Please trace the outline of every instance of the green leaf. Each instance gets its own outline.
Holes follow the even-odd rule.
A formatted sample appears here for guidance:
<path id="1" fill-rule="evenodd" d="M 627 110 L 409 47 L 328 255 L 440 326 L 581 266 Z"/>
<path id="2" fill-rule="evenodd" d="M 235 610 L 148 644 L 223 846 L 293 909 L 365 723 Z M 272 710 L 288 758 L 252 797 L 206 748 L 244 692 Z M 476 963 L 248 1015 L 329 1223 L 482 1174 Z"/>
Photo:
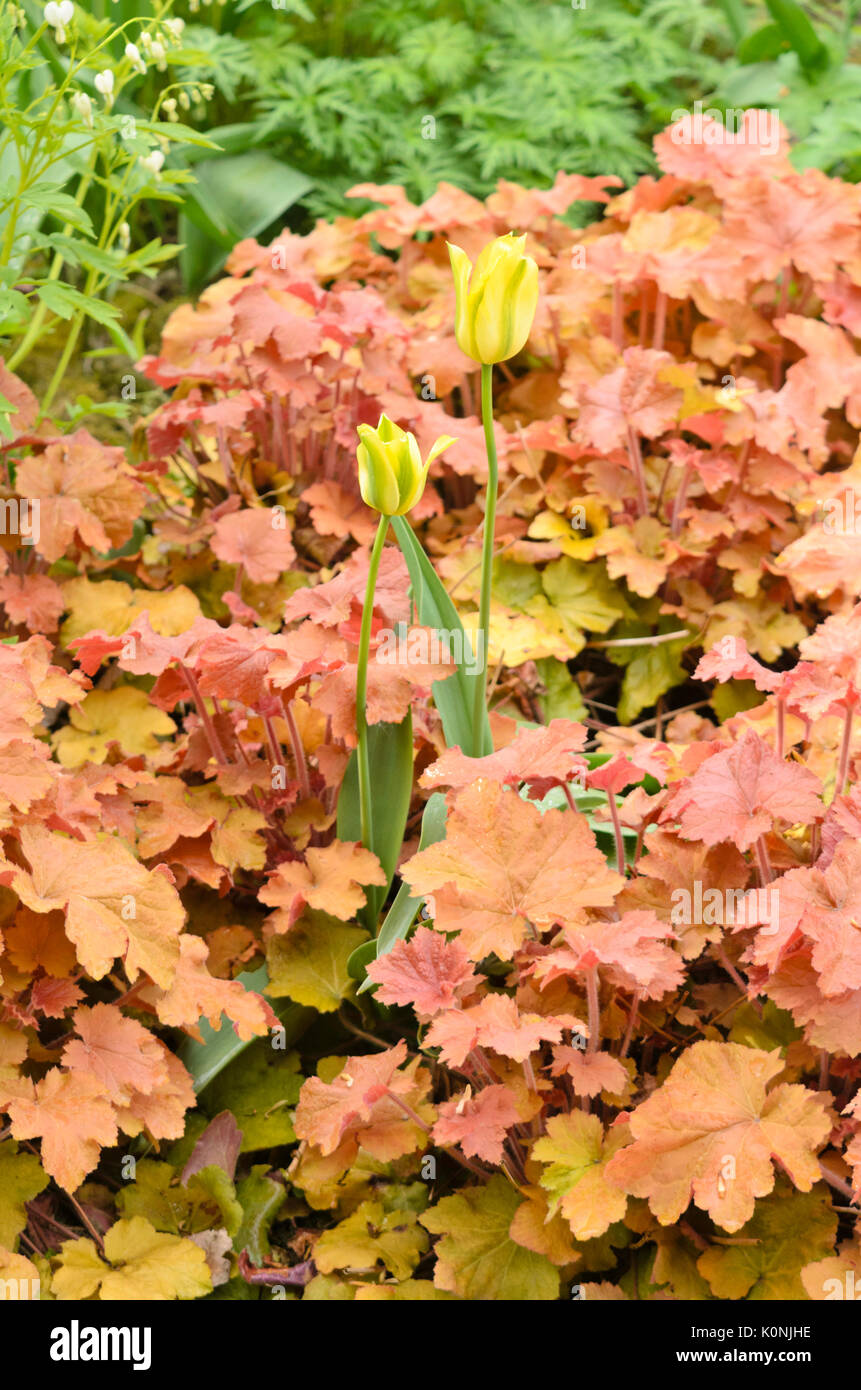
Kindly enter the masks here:
<path id="1" fill-rule="evenodd" d="M 185 244 L 180 256 L 180 264 L 187 287 L 196 289 L 216 273 L 235 244 L 245 238 L 255 236 L 277 219 L 310 189 L 312 181 L 299 171 L 260 150 L 247 150 L 241 154 L 221 156 L 200 161 L 195 167 L 197 182 L 187 195 L 180 218 L 179 239 Z"/>
<path id="2" fill-rule="evenodd" d="M 562 718 L 580 721 L 588 714 L 580 689 L 564 662 L 552 657 L 538 659 L 536 663 L 539 678 L 546 693 L 538 697 L 545 724 L 556 718 Z"/>
<path id="3" fill-rule="evenodd" d="M 494 751 L 487 713 L 483 711 L 479 728 L 473 728 L 474 691 L 476 682 L 484 684 L 484 673 L 471 670 L 473 663 L 471 648 L 456 609 L 405 517 L 394 516 L 392 525 L 409 571 L 419 621 L 426 626 L 451 633 L 461 633 L 465 660 L 459 664 L 456 673 L 443 681 L 435 682 L 432 688 L 433 698 L 441 718 L 448 747 L 458 746 L 469 756 L 483 756 Z"/>
<path id="4" fill-rule="evenodd" d="M 250 1173 L 237 1184 L 236 1194 L 243 1211 L 242 1223 L 233 1239 L 234 1249 L 238 1252 L 246 1249 L 253 1264 L 260 1266 L 266 1261 L 270 1253 L 269 1234 L 272 1225 L 286 1199 L 287 1194 L 284 1185 L 271 1176 L 268 1163 L 252 1166 Z"/>
<path id="5" fill-rule="evenodd" d="M 806 72 L 813 72 L 824 69 L 828 65 L 829 57 L 828 50 L 820 39 L 803 9 L 793 0 L 766 0 L 766 5 L 773 18 L 780 27 Z"/>
<path id="6" fill-rule="evenodd" d="M 380 723 L 368 726 L 368 750 L 372 803 L 372 844 L 368 846 L 379 859 L 387 878 L 386 889 L 371 885 L 366 888 L 367 905 L 358 913 L 373 935 L 376 931 L 380 912 L 393 878 L 402 845 L 412 792 L 413 766 L 412 713 L 408 712 L 400 724 Z M 337 812 L 337 833 L 340 840 L 361 841 L 361 827 L 357 753 L 355 749 L 350 757 L 339 794 Z"/>
<path id="7" fill-rule="evenodd" d="M 509 1232 L 513 1218 L 523 1198 L 504 1177 L 495 1174 L 486 1185 L 463 1189 L 458 1196 L 445 1197 L 419 1219 L 426 1230 L 443 1237 L 436 1245 L 437 1262 L 434 1281 L 437 1287 L 474 1301 L 555 1301 L 559 1292 L 559 1273 L 546 1256 L 534 1253 L 511 1240 Z"/>
<path id="8" fill-rule="evenodd" d="M 190 1230 L 211 1229 L 214 1225 L 223 1226 L 232 1238 L 239 1229 L 243 1213 L 237 1198 L 233 1181 L 220 1165 L 212 1164 L 201 1169 L 192 1176 L 184 1189 L 191 1204 L 188 1221 Z M 214 1216 L 213 1207 L 218 1214 Z"/>
<path id="9" fill-rule="evenodd" d="M 35 285 L 35 292 L 51 311 L 64 320 L 70 319 L 76 314 L 82 312 L 95 321 L 109 327 L 114 325 L 119 316 L 119 310 L 114 306 L 92 296 L 85 295 L 67 284 L 57 281 L 43 281 Z"/>
<path id="10" fill-rule="evenodd" d="M 295 1142 L 292 1120 L 292 1108 L 297 1102 L 303 1078 L 298 1054 L 273 1048 L 269 1039 L 258 1039 L 242 1057 L 236 1059 L 213 1083 L 207 1092 L 204 1103 L 207 1113 L 212 1116 L 223 1110 L 230 1110 L 242 1132 L 241 1153 L 253 1152 Z"/>
<path id="11" fill-rule="evenodd" d="M 25 1203 L 33 1199 L 47 1186 L 49 1179 L 36 1155 L 25 1152 L 19 1152 L 17 1144 L 12 1139 L 0 1143 L 0 1246 L 15 1253 L 18 1236 L 28 1223 Z"/>
<path id="12" fill-rule="evenodd" d="M 744 39 L 738 46 L 737 57 L 740 64 L 747 65 L 775 59 L 789 46 L 789 42 L 780 25 L 776 23 L 770 23 L 762 26 Z"/>
<path id="13" fill-rule="evenodd" d="M 40 184 L 21 193 L 20 198 L 22 203 L 36 208 L 66 223 L 86 236 L 93 236 L 94 231 L 91 219 L 82 207 L 70 196 L 60 191 L 62 185 L 52 184 Z"/>
<path id="14" fill-rule="evenodd" d="M 273 997 L 289 997 L 295 1002 L 317 1009 L 320 1013 L 334 1012 L 352 988 L 346 962 L 354 951 L 368 936 L 362 928 L 346 924 L 324 912 L 306 908 L 298 920 L 285 935 L 272 935 L 267 945 L 267 962 L 271 978 L 266 993 Z"/>
<path id="15" fill-rule="evenodd" d="M 697 1262 L 698 1271 L 707 1279 L 713 1293 L 720 1299 L 762 1301 L 798 1301 L 806 1298 L 800 1272 L 805 1265 L 832 1254 L 838 1222 L 837 1214 L 833 1211 L 829 1194 L 821 1185 L 807 1193 L 792 1190 L 788 1183 L 782 1181 L 772 1197 L 758 1201 L 754 1216 L 739 1230 L 737 1238 L 749 1243 L 730 1246 L 714 1245 L 700 1256 Z"/>

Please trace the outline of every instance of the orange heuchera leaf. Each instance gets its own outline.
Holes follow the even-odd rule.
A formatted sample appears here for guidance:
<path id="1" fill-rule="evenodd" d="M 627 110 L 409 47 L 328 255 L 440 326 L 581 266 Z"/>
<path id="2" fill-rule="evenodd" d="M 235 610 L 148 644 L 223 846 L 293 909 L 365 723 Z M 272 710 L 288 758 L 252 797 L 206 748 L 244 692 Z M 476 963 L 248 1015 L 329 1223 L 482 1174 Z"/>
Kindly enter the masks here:
<path id="1" fill-rule="evenodd" d="M 442 1103 L 439 1108 L 439 1117 L 433 1129 L 433 1138 L 436 1143 L 444 1145 L 457 1143 L 467 1157 L 475 1156 L 493 1164 L 501 1163 L 507 1130 L 520 1119 L 517 1103 L 505 1085 L 489 1085 L 473 1097 L 468 1088 L 460 1098 Z"/>
<path id="2" fill-rule="evenodd" d="M 768 893 L 754 889 L 745 900 L 746 911 L 737 930 L 756 921 L 765 923 L 750 950 L 750 959 L 774 969 L 798 930 L 813 943 L 812 966 L 818 973 L 818 987 L 824 995 L 832 996 L 861 988 L 861 841 L 844 839 L 837 847 L 830 865 L 823 871 L 816 867 L 791 870 L 779 878 Z"/>
<path id="3" fill-rule="evenodd" d="M 316 586 L 299 589 L 287 600 L 284 609 L 285 622 L 307 617 L 326 627 L 338 627 L 349 620 L 354 610 L 361 612 L 370 564 L 370 549 L 364 549 L 353 554 L 334 578 Z M 375 611 L 383 616 L 390 626 L 410 619 L 411 609 L 408 593 L 410 581 L 405 561 L 398 546 L 385 546 L 380 561 L 374 600 Z"/>
<path id="4" fill-rule="evenodd" d="M 0 599 L 11 623 L 24 625 L 35 633 L 50 633 L 55 632 L 65 607 L 65 601 L 60 586 L 47 575 L 22 575 L 9 573 L 0 580 Z"/>
<path id="5" fill-rule="evenodd" d="M 127 1018 L 113 1005 L 97 1004 L 91 1008 L 78 1008 L 73 1019 L 73 1025 L 78 1037 L 65 1044 L 62 1056 L 62 1064 L 73 1074 L 91 1074 L 99 1081 L 102 1091 L 113 1104 L 126 1105 L 134 1091 L 148 1094 L 168 1081 L 162 1046 L 147 1029 L 133 1019 Z"/>
<path id="6" fill-rule="evenodd" d="M 192 1079 L 183 1064 L 164 1044 L 159 1042 L 166 1070 L 167 1080 L 150 1093 L 134 1091 L 126 1108 L 117 1110 L 117 1121 L 124 1134 L 136 1136 L 145 1129 L 153 1139 L 180 1139 L 185 1131 L 185 1114 L 195 1103 L 195 1094 Z"/>
<path id="7" fill-rule="evenodd" d="M 778 1007 L 791 1011 L 796 1024 L 805 1028 L 807 1041 L 816 1047 L 831 1051 L 843 1051 L 853 1057 L 861 1053 L 861 990 L 847 990 L 832 997 L 826 997 L 823 993 L 808 950 L 801 950 L 791 954 L 761 986 Z"/>
<path id="8" fill-rule="evenodd" d="M 682 960 L 664 941 L 675 936 L 670 927 L 649 910 L 635 910 L 624 914 L 618 921 L 592 920 L 577 926 L 566 927 L 558 945 L 536 963 L 535 971 L 537 978 L 550 982 L 561 974 L 588 971 L 600 964 L 609 967 L 611 977 L 621 988 L 641 990 L 648 998 L 657 998 L 682 984 L 684 973 Z"/>
<path id="9" fill-rule="evenodd" d="M 780 1083 L 769 1092 L 768 1084 L 785 1068 L 778 1049 L 771 1053 L 731 1043 L 700 1041 L 679 1058 L 663 1085 L 631 1114 L 630 1121 L 634 1142 L 612 1159 L 606 1170 L 608 1179 L 634 1195 L 647 1198 L 652 1211 L 664 1226 L 677 1221 L 692 1200 L 726 1231 L 737 1232 L 754 1213 L 755 1198 L 771 1193 L 775 1180 L 773 1163 L 776 1159 L 799 1189 L 808 1192 L 820 1175 L 816 1155 L 830 1133 L 831 1123 L 826 1112 L 827 1098 L 800 1085 Z"/>
<path id="10" fill-rule="evenodd" d="M 446 786 L 460 789 L 481 778 L 511 786 L 525 782 L 532 796 L 541 798 L 554 786 L 566 783 L 587 767 L 585 761 L 575 755 L 583 748 L 587 737 L 586 727 L 568 719 L 554 719 L 549 725 L 533 729 L 520 728 L 512 742 L 499 751 L 481 758 L 468 757 L 457 748 L 449 749 L 426 770 L 420 780 L 422 786 L 433 789 Z"/>
<path id="11" fill-rule="evenodd" d="M 220 1030 L 222 1013 L 231 1020 L 240 1039 L 247 1041 L 253 1036 L 265 1034 L 271 1022 L 276 1022 L 270 1007 L 260 995 L 248 990 L 239 981 L 218 979 L 210 974 L 206 967 L 209 950 L 205 941 L 200 937 L 185 935 L 179 941 L 180 957 L 171 986 L 162 992 L 147 985 L 141 992 L 141 998 L 153 1004 L 160 1020 L 169 1026 L 185 1028 L 195 1036 L 200 1037 L 197 1025 L 201 1017 L 206 1017 L 212 1028 Z"/>
<path id="12" fill-rule="evenodd" d="M 363 885 L 386 886 L 386 875 L 376 855 L 356 842 L 334 840 L 324 847 L 309 847 L 305 853 L 305 862 L 296 861 L 279 865 L 259 894 L 260 901 L 277 909 L 267 920 L 269 925 L 278 933 L 288 931 L 301 914 L 306 904 L 348 923 L 367 901 Z"/>
<path id="13" fill-rule="evenodd" d="M 52 706 L 62 701 L 74 704 L 82 698 L 88 682 L 79 674 L 72 676 L 50 662 L 52 647 L 44 636 L 34 636 L 14 647 L 0 644 L 0 678 L 3 690 L 3 699 L 0 703 L 0 738 L 4 743 L 14 738 L 27 739 L 31 737 L 31 731 L 43 718 L 43 706 Z"/>
<path id="14" fill-rule="evenodd" d="M 683 399 L 683 392 L 676 386 L 661 380 L 661 369 L 674 364 L 669 353 L 631 346 L 623 352 L 623 364 L 584 390 L 577 427 L 578 438 L 602 451 L 606 452 L 627 443 L 629 428 L 649 438 L 657 437 L 676 418 Z"/>
<path id="15" fill-rule="evenodd" d="M 676 904 L 695 903 L 699 892 L 705 903 L 726 902 L 726 890 L 744 890 L 750 878 L 750 869 L 737 849 L 729 843 L 708 847 L 701 843 L 681 841 L 675 834 L 655 829 L 646 837 L 647 852 L 638 861 L 638 877 L 628 883 L 617 901 L 618 909 L 649 907 L 663 920 L 674 924 L 684 959 L 694 959 L 700 955 L 707 942 L 720 939 L 723 929 L 724 908 L 703 910 L 700 921 L 689 922 L 684 919 L 695 914 L 676 910 Z M 710 890 L 718 890 L 709 897 Z"/>
<path id="16" fill-rule="evenodd" d="M 515 792 L 504 790 L 497 784 L 480 780 L 459 793 L 448 819 L 446 840 L 418 853 L 402 867 L 402 877 L 422 895 L 432 894 L 435 927 L 443 932 L 460 931 L 463 945 L 476 962 L 494 951 L 501 959 L 510 959 L 526 935 L 528 922 L 538 931 L 580 916 L 584 907 L 609 905 L 623 883 L 619 875 L 609 870 L 584 816 L 565 810 L 540 811 Z"/>
<path id="17" fill-rule="evenodd" d="M 321 536 L 352 537 L 361 545 L 370 545 L 373 541 L 377 526 L 377 519 L 358 495 L 349 492 L 332 480 L 323 480 L 305 488 L 302 494 L 302 501 L 310 507 L 311 521 L 316 532 Z"/>
<path id="18" fill-rule="evenodd" d="M 577 1018 L 567 1015 L 557 1017 L 521 1012 L 511 996 L 496 993 L 486 995 L 479 1004 L 467 1009 L 450 1009 L 436 1018 L 425 1036 L 425 1046 L 440 1047 L 442 1060 L 460 1067 L 475 1046 L 481 1046 L 519 1062 L 524 1062 L 543 1040 L 559 1042 L 564 1030 L 578 1030 L 584 1026 Z"/>
<path id="19" fill-rule="evenodd" d="M 289 569 L 297 556 L 285 524 L 285 513 L 281 510 L 263 507 L 254 507 L 232 512 L 218 519 L 211 545 L 216 556 L 223 561 L 241 566 L 252 583 L 270 584 L 276 582 L 284 571 Z"/>
<path id="20" fill-rule="evenodd" d="M 576 1095 L 593 1097 L 605 1090 L 614 1096 L 623 1094 L 629 1080 L 628 1074 L 621 1061 L 603 1052 L 585 1052 L 569 1046 L 560 1046 L 553 1049 L 554 1060 L 550 1072 L 555 1077 L 566 1073 L 570 1078 Z"/>
<path id="21" fill-rule="evenodd" d="M 34 547 L 50 562 L 60 559 L 74 540 L 99 552 L 123 545 L 131 537 L 134 521 L 146 501 L 146 489 L 126 472 L 124 449 L 103 445 L 83 428 L 50 444 L 40 454 L 24 459 L 17 465 L 16 486 L 20 495 L 40 501 L 40 533 Z"/>
<path id="22" fill-rule="evenodd" d="M 662 817 L 666 820 L 677 817 L 683 836 L 711 845 L 730 840 L 742 851 L 749 849 L 759 837 L 771 831 L 776 821 L 792 824 L 821 818 L 824 813 L 819 779 L 806 768 L 794 763 L 786 763 L 754 732 L 748 731 L 742 741 L 708 758 L 680 788 Z"/>
<path id="23" fill-rule="evenodd" d="M 367 671 L 367 700 L 366 711 L 368 723 L 400 723 L 412 704 L 418 691 L 429 692 L 434 683 L 451 677 L 457 670 L 457 664 L 432 629 L 415 625 L 403 629 L 385 649 L 380 644 L 372 648 Z M 332 732 L 350 746 L 355 746 L 355 699 L 357 666 L 351 663 L 325 677 L 315 698 L 315 707 L 332 718 Z"/>
<path id="24" fill-rule="evenodd" d="M 375 995 L 381 1003 L 401 1006 L 412 1005 L 419 1014 L 429 1016 L 453 1005 L 464 993 L 468 993 L 477 982 L 467 953 L 459 941 L 448 942 L 441 933 L 421 926 L 409 941 L 398 941 L 390 953 L 370 963 L 368 967 L 368 976 L 380 985 Z"/>
<path id="25" fill-rule="evenodd" d="M 171 985 L 179 958 L 178 938 L 186 915 L 168 870 L 151 870 L 140 864 L 119 840 L 107 836 L 83 843 L 49 831 L 42 825 L 28 825 L 21 828 L 21 847 L 30 866 L 29 871 L 7 863 L 0 868 L 0 876 L 32 911 L 46 913 L 63 907 L 66 912 L 66 934 L 75 945 L 79 962 L 95 980 L 107 974 L 117 957 L 123 957 L 127 976 L 133 981 L 142 970 L 163 987 Z"/>
<path id="26" fill-rule="evenodd" d="M 416 1109 L 415 1091 L 426 1093 L 431 1078 L 427 1070 L 418 1066 L 418 1059 L 404 1070 L 399 1070 L 407 1055 L 406 1043 L 401 1041 L 395 1047 L 374 1055 L 351 1057 L 331 1084 L 313 1076 L 303 1085 L 294 1119 L 296 1135 L 316 1145 L 324 1156 L 333 1154 L 348 1140 L 386 1161 L 414 1151 L 426 1139 L 425 1131 L 405 1113 L 392 1096 L 409 1097 L 412 1108 Z M 418 1112 L 424 1118 L 433 1118 L 433 1110 L 419 1104 Z"/>
<path id="27" fill-rule="evenodd" d="M 771 692 L 779 688 L 783 678 L 781 673 L 772 671 L 754 658 L 748 651 L 744 637 L 735 637 L 732 641 L 732 654 L 724 654 L 721 643 L 717 644 L 702 657 L 694 673 L 694 679 L 703 681 L 715 679 L 723 683 L 732 679 L 752 680 L 758 690 Z"/>
<path id="28" fill-rule="evenodd" d="M 48 974 L 59 976 L 71 974 L 77 964 L 74 947 L 63 929 L 65 919 L 62 912 L 33 912 L 28 908 L 18 908 L 13 925 L 4 928 L 8 957 L 16 968 L 30 973 L 41 968 Z"/>
<path id="29" fill-rule="evenodd" d="M 56 766 L 50 761 L 49 750 L 42 744 L 35 744 L 13 739 L 3 747 L 3 755 L 0 761 L 0 797 L 14 807 L 24 812 L 28 811 L 32 803 L 47 795 L 52 788 L 56 777 Z"/>
<path id="30" fill-rule="evenodd" d="M 41 976 L 32 986 L 30 996 L 30 1006 L 33 1011 L 41 1013 L 50 1018 L 62 1018 L 69 1008 L 74 1007 L 83 997 L 83 991 L 68 979 L 60 979 L 49 976 Z"/>
<path id="31" fill-rule="evenodd" d="M 768 176 L 746 184 L 742 197 L 730 200 L 724 226 L 726 241 L 732 244 L 735 255 L 742 257 L 748 278 L 773 280 L 791 265 L 817 279 L 827 280 L 834 275 L 838 263 L 855 255 L 858 240 L 859 206 L 856 188 L 813 168 L 778 179 Z"/>
<path id="32" fill-rule="evenodd" d="M 10 1117 L 12 1134 L 18 1140 L 42 1138 L 41 1158 L 46 1171 L 67 1191 L 74 1191 L 98 1162 L 101 1147 L 116 1144 L 118 1137 L 117 1124 L 111 1104 L 104 1096 L 101 1082 L 93 1075 L 65 1073 L 53 1067 L 41 1082 L 28 1084 L 32 1094 L 15 1096 L 4 1105 Z"/>

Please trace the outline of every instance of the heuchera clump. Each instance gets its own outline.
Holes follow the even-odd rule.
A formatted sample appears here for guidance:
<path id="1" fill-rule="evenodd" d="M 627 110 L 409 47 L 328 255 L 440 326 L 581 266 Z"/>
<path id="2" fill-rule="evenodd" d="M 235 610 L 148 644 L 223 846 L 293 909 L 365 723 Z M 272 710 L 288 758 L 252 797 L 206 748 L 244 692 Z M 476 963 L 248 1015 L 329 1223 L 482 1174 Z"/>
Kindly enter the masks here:
<path id="1" fill-rule="evenodd" d="M 502 184 L 484 204 L 447 185 L 416 207 L 396 188 L 356 189 L 381 209 L 233 252 L 226 276 L 169 319 L 160 352 L 138 368 L 170 394 L 125 450 L 41 424 L 29 388 L 3 369 L 0 390 L 17 408 L 4 441 L 0 759 L 0 1168 L 11 1196 L 0 1205 L 0 1274 L 44 1280 L 56 1297 L 192 1297 L 281 1278 L 316 1298 L 827 1298 L 861 1267 L 851 1202 L 861 1190 L 861 798 L 857 783 L 861 678 L 856 432 L 861 416 L 861 194 L 750 141 L 687 145 L 668 130 L 655 143 L 663 174 L 616 193 L 613 180 L 561 175 L 547 192 Z M 458 349 L 447 241 L 469 256 L 516 227 L 539 268 L 538 312 L 523 353 L 495 370 L 499 491 L 490 629 L 493 752 L 479 758 L 447 745 L 431 688 L 453 675 L 417 617 L 406 566 L 395 544 L 383 547 L 373 606 L 365 708 L 369 727 L 412 719 L 414 779 L 400 877 L 427 906 L 414 932 L 354 969 L 390 875 L 371 850 L 338 832 L 338 800 L 356 738 L 357 654 L 375 518 L 360 497 L 355 432 L 386 415 L 427 453 L 441 435 L 455 440 L 434 463 L 411 518 L 469 629 L 476 630 L 486 467 L 475 364 Z M 203 1022 L 248 1046 L 207 1084 L 194 1041 Z M 432 792 L 445 796 L 445 837 L 419 846 L 421 812 Z M 560 219 L 577 200 L 602 205 L 602 216 L 578 231 Z M 391 632 L 402 632 L 405 661 L 383 659 Z M 234 977 L 267 962 L 253 989 Z"/>

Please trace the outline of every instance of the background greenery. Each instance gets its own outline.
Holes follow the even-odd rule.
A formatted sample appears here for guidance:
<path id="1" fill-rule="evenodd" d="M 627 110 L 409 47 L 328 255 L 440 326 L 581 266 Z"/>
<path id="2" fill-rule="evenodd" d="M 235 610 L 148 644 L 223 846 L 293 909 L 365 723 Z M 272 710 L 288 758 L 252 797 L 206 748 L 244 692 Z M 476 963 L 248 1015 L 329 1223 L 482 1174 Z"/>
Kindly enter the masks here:
<path id="1" fill-rule="evenodd" d="M 584 0 L 584 8 L 542 0 L 338 0 L 324 6 L 317 0 L 243 0 L 207 10 L 207 24 L 189 27 L 187 41 L 210 54 L 220 124 L 242 123 L 242 140 L 263 147 L 313 180 L 300 202 L 308 214 L 330 216 L 344 210 L 344 193 L 354 182 L 400 182 L 417 201 L 429 196 L 441 179 L 484 197 L 501 177 L 542 185 L 560 169 L 587 174 L 614 173 L 628 182 L 654 167 L 651 137 L 668 123 L 674 110 L 700 98 L 717 106 L 773 105 L 801 144 L 797 159 L 855 179 L 861 172 L 861 128 L 858 1 L 799 6 L 779 0 L 765 4 L 728 0 Z M 436 120 L 436 139 L 423 138 L 423 119 Z"/>
<path id="2" fill-rule="evenodd" d="M 160 328 L 164 309 L 180 295 L 196 294 L 218 274 L 232 247 L 246 235 L 268 240 L 285 225 L 305 233 L 316 218 L 359 213 L 371 204 L 345 196 L 361 182 L 403 184 L 412 200 L 422 201 L 444 180 L 482 198 L 504 177 L 528 186 L 549 186 L 558 171 L 619 175 L 626 184 L 655 169 L 651 140 L 681 107 L 775 107 L 795 141 L 793 160 L 851 180 L 861 179 L 861 0 L 800 5 L 782 0 L 582 0 L 583 9 L 550 0 L 209 0 L 93 0 L 76 8 L 76 45 L 100 44 L 98 63 L 76 71 L 75 86 L 92 97 L 99 139 L 92 155 L 67 155 L 57 126 L 40 126 L 40 138 L 56 143 L 50 193 L 43 194 L 39 224 L 4 257 L 0 272 L 5 303 L 0 346 L 14 366 L 33 353 L 34 385 L 53 361 L 47 393 L 75 415 L 90 412 L 100 395 L 96 381 L 65 390 L 58 378 L 77 369 L 71 350 L 80 323 L 86 369 L 123 346 L 129 358 L 139 356 Z M 4 61 L 3 102 L 7 136 L 0 152 L 0 175 L 16 175 L 8 132 L 14 109 L 48 112 L 68 70 L 70 51 L 45 28 L 28 71 Z M 96 69 L 108 61 L 122 77 L 124 43 L 169 14 L 185 21 L 181 38 L 168 45 L 164 66 L 124 76 L 109 114 L 94 88 Z M 156 140 L 165 152 L 166 164 L 156 183 L 131 180 L 132 195 L 107 227 L 104 190 L 117 186 L 121 161 L 143 156 Z M 38 328 L 20 343 L 30 313 L 18 289 L 25 268 L 44 303 Z M 124 115 L 138 121 L 138 142 L 116 139 Z M 42 22 L 42 5 L 22 0 L 30 32 Z M 129 224 L 130 244 L 121 252 L 115 240 L 120 216 Z M 580 202 L 570 216 L 588 221 L 594 210 Z M 123 402 L 99 403 L 99 411 L 120 416 Z M 67 333 L 74 294 L 85 295 Z M 167 95 L 182 105 L 168 117 Z M 17 9 L 0 0 L 0 16 Z M 68 113 L 69 141 L 76 125 Z"/>

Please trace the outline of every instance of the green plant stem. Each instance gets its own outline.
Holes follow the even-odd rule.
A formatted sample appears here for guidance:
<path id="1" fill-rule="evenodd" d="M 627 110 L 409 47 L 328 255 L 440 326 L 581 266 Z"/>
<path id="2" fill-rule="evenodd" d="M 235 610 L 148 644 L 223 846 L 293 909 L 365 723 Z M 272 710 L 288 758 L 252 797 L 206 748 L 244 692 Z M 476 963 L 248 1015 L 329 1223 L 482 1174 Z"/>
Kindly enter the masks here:
<path id="1" fill-rule="evenodd" d="M 362 845 L 367 849 L 371 849 L 373 828 L 366 709 L 367 683 L 367 671 L 375 590 L 381 556 L 389 525 L 389 517 L 381 515 L 371 555 L 361 625 L 357 670 L 356 693 L 357 757 L 360 806 L 360 821 Z"/>
<path id="2" fill-rule="evenodd" d="M 45 417 L 62 382 L 67 368 L 76 346 L 85 317 L 83 311 L 79 311 L 75 316 L 69 329 L 62 352 L 50 382 L 43 396 L 40 415 L 40 419 Z"/>
<path id="3" fill-rule="evenodd" d="M 481 392 L 482 416 L 488 465 L 488 480 L 486 496 L 481 568 L 481 583 L 478 633 L 480 673 L 475 685 L 473 728 L 479 729 L 486 698 L 486 680 L 489 640 L 489 624 L 492 583 L 492 569 L 496 506 L 498 489 L 498 466 L 493 426 L 492 365 L 481 364 Z"/>

